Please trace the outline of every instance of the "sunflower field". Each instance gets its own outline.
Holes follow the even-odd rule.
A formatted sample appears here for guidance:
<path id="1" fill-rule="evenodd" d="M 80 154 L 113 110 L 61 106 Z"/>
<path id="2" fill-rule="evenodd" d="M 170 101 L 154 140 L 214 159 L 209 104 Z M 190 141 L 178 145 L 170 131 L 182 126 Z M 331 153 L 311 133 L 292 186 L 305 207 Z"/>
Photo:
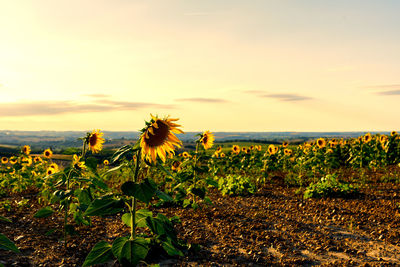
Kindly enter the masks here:
<path id="1" fill-rule="evenodd" d="M 51 149 L 45 149 L 42 154 L 33 154 L 30 145 L 23 146 L 19 154 L 0 158 L 0 266 L 93 266 L 226 265 L 256 265 L 348 264 L 375 263 L 400 264 L 398 243 L 400 239 L 400 136 L 395 130 L 389 134 L 368 134 L 352 139 L 321 138 L 300 144 L 253 144 L 245 146 L 217 143 L 212 132 L 205 131 L 196 137 L 194 150 L 185 149 L 178 136 L 184 133 L 176 118 L 151 116 L 137 141 L 117 149 L 111 158 L 99 160 L 105 140 L 100 130 L 94 130 L 81 138 L 82 146 L 79 153 L 72 155 L 68 164 L 58 165 Z M 374 253 L 380 246 L 379 253 Z"/>

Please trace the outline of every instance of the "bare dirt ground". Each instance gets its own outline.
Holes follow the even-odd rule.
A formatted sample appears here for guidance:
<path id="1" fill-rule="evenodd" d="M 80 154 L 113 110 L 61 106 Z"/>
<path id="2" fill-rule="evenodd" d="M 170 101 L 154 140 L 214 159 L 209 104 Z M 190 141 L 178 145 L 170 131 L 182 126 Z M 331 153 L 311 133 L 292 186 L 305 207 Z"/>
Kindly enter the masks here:
<path id="1" fill-rule="evenodd" d="M 197 252 L 191 252 L 180 258 L 169 258 L 162 256 L 151 256 L 146 262 L 158 263 L 162 266 L 220 266 L 224 265 L 253 266 L 263 266 L 267 265 L 286 266 L 302 265 L 307 266 L 321 265 L 372 266 L 400 265 L 400 186 L 396 183 L 383 183 L 376 179 L 371 183 L 367 183 L 361 190 L 361 194 L 354 199 L 328 198 L 303 200 L 302 194 L 296 194 L 296 188 L 288 188 L 281 184 L 270 184 L 260 189 L 255 195 L 247 197 L 235 197 L 221 196 L 217 189 L 209 192 L 213 205 L 194 210 L 177 207 L 153 208 L 153 212 L 161 212 L 168 216 L 179 215 L 182 223 L 176 226 L 179 237 L 189 243 L 201 245 Z M 0 207 L 0 215 L 11 219 L 13 223 L 0 222 L 0 231 L 16 243 L 22 253 L 18 255 L 0 249 L 0 262 L 6 266 L 80 266 L 93 245 L 102 240 L 112 242 L 116 237 L 128 234 L 129 229 L 120 222 L 120 215 L 94 219 L 91 227 L 83 226 L 77 227 L 78 235 L 70 237 L 67 251 L 63 247 L 61 232 L 47 233 L 53 229 L 62 229 L 63 218 L 61 214 L 45 219 L 34 219 L 33 215 L 39 207 L 34 193 L 28 193 L 1 198 L 0 201 L 8 200 L 13 204 L 10 211 Z M 18 207 L 17 202 L 23 198 L 29 200 L 25 207 Z M 118 266 L 117 262 L 111 262 L 107 266 Z"/>

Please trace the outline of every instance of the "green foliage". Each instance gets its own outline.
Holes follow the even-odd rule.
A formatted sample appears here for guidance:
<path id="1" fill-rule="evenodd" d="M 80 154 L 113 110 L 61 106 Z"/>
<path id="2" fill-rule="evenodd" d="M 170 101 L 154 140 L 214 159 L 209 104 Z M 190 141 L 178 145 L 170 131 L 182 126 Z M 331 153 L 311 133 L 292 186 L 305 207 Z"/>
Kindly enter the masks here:
<path id="1" fill-rule="evenodd" d="M 51 216 L 54 212 L 50 207 L 46 207 L 44 208 L 43 208 L 37 211 L 34 215 L 35 218 L 45 218 Z"/>
<path id="2" fill-rule="evenodd" d="M 358 193 L 358 187 L 347 183 L 342 182 L 338 180 L 336 175 L 332 174 L 333 175 L 327 175 L 320 180 L 319 182 L 315 183 L 311 183 L 306 189 L 303 195 L 304 199 L 312 198 L 327 197 L 348 197 Z"/>
<path id="3" fill-rule="evenodd" d="M 250 177 L 246 176 L 238 175 L 228 175 L 225 177 L 215 177 L 218 181 L 218 187 L 222 194 L 223 195 L 237 195 L 242 196 L 246 195 L 253 194 L 256 192 L 256 185 L 251 181 Z"/>
<path id="4" fill-rule="evenodd" d="M 11 241 L 4 235 L 0 233 L 0 249 L 2 249 L 12 251 L 16 253 L 20 253 L 19 249 L 15 246 L 15 244 Z"/>

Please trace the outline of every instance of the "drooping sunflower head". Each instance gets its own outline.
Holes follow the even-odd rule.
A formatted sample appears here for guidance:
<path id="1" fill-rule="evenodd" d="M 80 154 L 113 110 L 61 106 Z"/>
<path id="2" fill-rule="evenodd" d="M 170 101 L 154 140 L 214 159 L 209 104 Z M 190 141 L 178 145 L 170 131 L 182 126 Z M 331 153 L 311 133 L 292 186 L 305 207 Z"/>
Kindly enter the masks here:
<path id="1" fill-rule="evenodd" d="M 288 145 L 288 142 L 286 141 L 285 140 L 282 144 L 282 145 L 285 149 Z"/>
<path id="2" fill-rule="evenodd" d="M 203 146 L 206 150 L 212 147 L 215 139 L 213 134 L 209 131 L 205 131 L 201 136 L 199 141 L 201 142 Z"/>
<path id="3" fill-rule="evenodd" d="M 240 151 L 240 147 L 237 145 L 233 145 L 232 148 L 232 152 L 236 154 L 238 154 Z"/>
<path id="4" fill-rule="evenodd" d="M 371 141 L 372 139 L 372 138 L 370 133 L 368 133 L 364 135 L 363 139 L 364 143 L 367 143 Z"/>
<path id="5" fill-rule="evenodd" d="M 275 154 L 277 151 L 274 145 L 272 144 L 268 146 L 268 153 L 271 155 Z"/>
<path id="6" fill-rule="evenodd" d="M 180 148 L 183 143 L 176 137 L 174 133 L 178 134 L 184 132 L 177 128 L 181 126 L 173 122 L 179 120 L 166 117 L 163 119 L 151 115 L 152 118 L 151 121 L 146 123 L 146 127 L 142 130 L 142 134 L 140 138 L 140 146 L 142 150 L 142 158 L 146 158 L 149 162 L 156 161 L 157 155 L 164 163 L 166 159 L 166 155 L 171 153 L 174 154 L 175 147 Z"/>
<path id="7" fill-rule="evenodd" d="M 97 153 L 101 151 L 103 147 L 103 142 L 104 144 L 105 140 L 103 137 L 103 133 L 98 130 L 93 130 L 92 133 L 88 133 L 88 134 L 85 140 L 86 144 L 90 147 L 89 148 L 92 152 L 93 153 Z"/>
<path id="8" fill-rule="evenodd" d="M 46 158 L 48 158 L 48 159 L 52 157 L 53 153 L 49 147 L 48 149 L 47 149 L 43 152 L 43 156 Z"/>
<path id="9" fill-rule="evenodd" d="M 326 142 L 324 138 L 319 138 L 316 143 L 319 148 L 324 148 L 326 146 Z"/>
<path id="10" fill-rule="evenodd" d="M 31 149 L 29 145 L 25 145 L 24 147 L 23 145 L 22 152 L 23 153 L 26 155 L 29 155 L 31 151 Z"/>
<path id="11" fill-rule="evenodd" d="M 2 157 L 1 160 L 2 165 L 3 164 L 7 164 L 8 162 L 8 158 L 6 157 Z"/>

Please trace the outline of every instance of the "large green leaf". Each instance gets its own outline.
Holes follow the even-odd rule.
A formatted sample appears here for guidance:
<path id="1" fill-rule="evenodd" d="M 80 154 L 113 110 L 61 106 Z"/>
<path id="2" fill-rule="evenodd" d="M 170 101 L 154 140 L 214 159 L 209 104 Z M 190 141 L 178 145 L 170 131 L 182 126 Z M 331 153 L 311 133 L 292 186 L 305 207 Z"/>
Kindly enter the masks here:
<path id="1" fill-rule="evenodd" d="M 166 251 L 169 256 L 184 256 L 182 252 L 182 251 L 177 248 L 172 244 L 171 240 L 167 240 L 167 241 L 162 242 L 162 246 L 165 251 Z"/>
<path id="2" fill-rule="evenodd" d="M 118 237 L 113 243 L 112 247 L 112 251 L 114 255 L 119 261 L 123 266 L 135 266 L 142 260 L 146 257 L 149 250 L 149 241 L 143 238 L 136 238 L 133 240 L 131 240 L 127 237 Z"/>
<path id="3" fill-rule="evenodd" d="M 84 214 L 84 216 L 98 216 L 114 214 L 120 212 L 124 207 L 124 203 L 122 200 L 118 200 L 108 197 L 105 198 L 95 199 L 90 205 L 87 209 Z"/>
<path id="4" fill-rule="evenodd" d="M 11 241 L 4 235 L 0 233 L 0 249 L 9 250 L 18 253 L 20 253 L 19 249 L 15 246 L 15 244 Z"/>
<path id="5" fill-rule="evenodd" d="M 100 241 L 95 245 L 87 256 L 82 266 L 82 267 L 91 266 L 96 264 L 100 264 L 105 263 L 109 261 L 113 258 L 112 250 L 112 246 L 105 241 Z"/>
<path id="6" fill-rule="evenodd" d="M 55 212 L 49 207 L 45 207 L 37 211 L 34 215 L 35 218 L 45 218 L 50 216 Z"/>
<path id="7" fill-rule="evenodd" d="M 94 171 L 98 170 L 97 169 L 97 166 L 98 162 L 96 158 L 92 157 L 88 157 L 85 161 L 85 165 Z"/>
<path id="8" fill-rule="evenodd" d="M 141 210 L 137 210 L 135 214 L 135 222 L 137 227 L 146 227 L 146 218 L 153 215 L 151 211 L 144 209 L 139 209 Z M 131 214 L 129 213 L 125 213 L 122 217 L 122 221 L 129 227 L 131 227 Z"/>
<path id="9" fill-rule="evenodd" d="M 136 198 L 143 202 L 148 203 L 149 203 L 151 199 L 156 191 L 156 188 L 154 184 L 149 179 L 145 179 L 142 183 L 138 184 L 130 181 L 124 183 L 121 187 L 122 192 L 126 195 L 135 197 Z"/>

